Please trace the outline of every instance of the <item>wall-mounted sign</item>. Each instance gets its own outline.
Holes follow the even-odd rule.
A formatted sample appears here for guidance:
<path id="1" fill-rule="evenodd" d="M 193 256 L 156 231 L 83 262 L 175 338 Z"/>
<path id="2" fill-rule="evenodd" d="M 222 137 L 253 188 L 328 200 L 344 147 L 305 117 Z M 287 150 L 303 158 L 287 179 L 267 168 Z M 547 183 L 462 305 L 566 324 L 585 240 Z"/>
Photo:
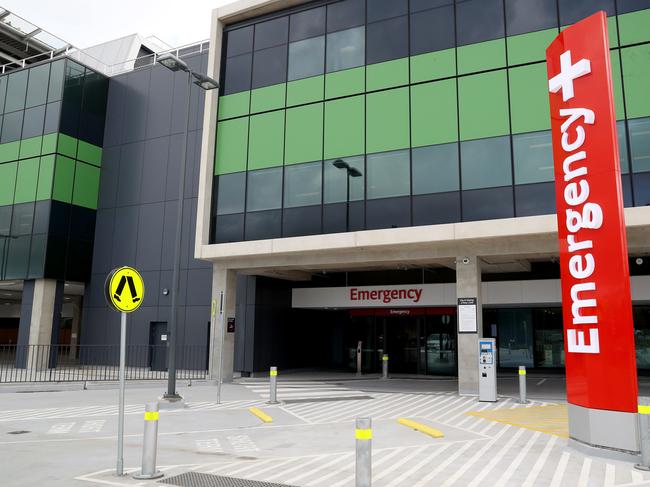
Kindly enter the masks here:
<path id="1" fill-rule="evenodd" d="M 225 330 L 229 333 L 234 333 L 235 331 L 235 318 L 233 317 L 229 317 L 227 320 L 227 330 Z"/>
<path id="2" fill-rule="evenodd" d="M 478 333 L 477 316 L 477 298 L 473 297 L 467 298 L 458 298 L 458 333 Z"/>

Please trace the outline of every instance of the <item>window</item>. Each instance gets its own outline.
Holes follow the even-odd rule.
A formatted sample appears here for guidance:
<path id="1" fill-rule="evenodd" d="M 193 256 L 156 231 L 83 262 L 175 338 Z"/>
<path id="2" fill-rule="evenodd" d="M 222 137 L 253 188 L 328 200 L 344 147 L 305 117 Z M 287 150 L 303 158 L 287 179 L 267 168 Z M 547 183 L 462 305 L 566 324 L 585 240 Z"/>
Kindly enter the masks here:
<path id="1" fill-rule="evenodd" d="M 410 50 L 412 55 L 451 48 L 455 47 L 455 34 L 454 11 L 453 4 L 441 6 L 437 8 L 418 12 L 410 15 Z"/>
<path id="2" fill-rule="evenodd" d="M 364 156 L 358 156 L 356 157 L 345 157 L 342 160 L 361 173 L 361 177 L 348 177 L 347 170 L 338 168 L 334 164 L 335 160 L 325 161 L 324 166 L 324 183 L 323 187 L 324 197 L 324 203 L 335 203 L 346 202 L 347 186 L 349 183 L 350 201 L 364 200 Z"/>
<path id="3" fill-rule="evenodd" d="M 462 191 L 462 217 L 463 221 L 475 221 L 482 220 L 514 217 L 513 200 L 513 190 L 512 186 L 505 187 L 484 189 L 468 191 Z"/>
<path id="4" fill-rule="evenodd" d="M 294 42 L 289 44 L 289 70 L 288 81 L 319 75 L 323 73 L 324 66 L 325 36 L 321 36 Z"/>
<path id="5" fill-rule="evenodd" d="M 646 9 L 650 9 L 650 0 L 617 0 L 617 10 L 619 15 L 625 13 Z"/>
<path id="6" fill-rule="evenodd" d="M 28 138 L 42 135 L 43 131 L 46 105 L 43 105 L 31 108 L 24 111 L 24 124 L 21 138 Z"/>
<path id="7" fill-rule="evenodd" d="M 615 15 L 615 0 L 559 0 L 559 4 L 560 26 L 565 26 L 576 22 L 600 10 L 604 10 L 607 14 L 609 16 Z"/>
<path id="8" fill-rule="evenodd" d="M 255 50 L 257 50 L 288 43 L 288 17 L 281 17 L 279 18 L 255 24 L 254 45 Z"/>
<path id="9" fill-rule="evenodd" d="M 49 63 L 29 69 L 29 77 L 27 89 L 26 104 L 26 108 L 44 104 L 46 101 L 50 67 Z"/>
<path id="10" fill-rule="evenodd" d="M 329 34 L 327 35 L 327 72 L 332 72 L 364 65 L 365 53 L 365 27 L 362 26 Z"/>
<path id="11" fill-rule="evenodd" d="M 333 32 L 353 27 L 365 25 L 365 0 L 345 0 L 340 2 L 334 3 L 327 6 L 327 32 Z"/>
<path id="12" fill-rule="evenodd" d="M 368 0 L 367 10 L 368 8 L 367 16 L 367 20 L 369 23 L 381 20 L 404 15 L 408 12 L 408 4 L 407 0 Z"/>
<path id="13" fill-rule="evenodd" d="M 224 91 L 224 95 L 250 90 L 251 86 L 252 54 L 246 54 L 229 58 L 226 61 L 225 70 Z"/>
<path id="14" fill-rule="evenodd" d="M 558 26 L 557 9 L 557 0 L 505 0 L 506 16 L 506 31 L 509 36 L 530 32 L 552 28 Z"/>
<path id="15" fill-rule="evenodd" d="M 6 101 L 4 111 L 6 113 L 18 110 L 22 110 L 25 106 L 25 101 L 28 76 L 29 70 L 23 70 L 8 75 Z"/>
<path id="16" fill-rule="evenodd" d="M 515 184 L 522 184 L 544 182 L 554 180 L 554 172 L 553 155 L 551 133 L 546 131 L 513 136 L 513 144 L 515 180 Z"/>
<path id="17" fill-rule="evenodd" d="M 287 73 L 287 49 L 285 45 L 280 46 L 254 52 L 253 67 L 253 72 L 252 87 L 257 88 L 285 82 Z"/>
<path id="18" fill-rule="evenodd" d="M 32 233 L 32 227 L 34 215 L 34 211 L 35 203 L 31 202 L 32 203 L 15 204 L 13 210 L 13 215 L 11 229 L 11 235 L 28 235 Z"/>
<path id="19" fill-rule="evenodd" d="M 455 191 L 459 190 L 458 143 L 447 144 L 416 148 L 412 150 L 412 169 L 413 195 Z"/>
<path id="20" fill-rule="evenodd" d="M 458 38 L 458 45 L 460 46 L 504 37 L 503 0 L 466 0 L 457 2 L 456 7 L 456 26 Z"/>
<path id="21" fill-rule="evenodd" d="M 630 144 L 632 164 L 632 171 L 639 172 L 650 171 L 650 118 L 644 118 L 640 119 L 628 120 L 628 127 L 630 134 Z"/>
<path id="22" fill-rule="evenodd" d="M 321 162 L 302 164 L 285 166 L 284 206 L 288 208 L 315 205 L 321 205 L 321 192 L 322 170 Z"/>
<path id="23" fill-rule="evenodd" d="M 234 30 L 227 32 L 227 57 L 230 57 L 251 52 L 253 48 L 253 26 L 243 28 Z"/>
<path id="24" fill-rule="evenodd" d="M 48 93 L 47 97 L 47 101 L 50 102 L 57 101 L 61 99 L 64 75 L 64 62 L 63 60 L 52 63 L 50 72 Z"/>
<path id="25" fill-rule="evenodd" d="M 409 195 L 410 193 L 410 174 L 409 151 L 407 150 L 389 152 L 369 155 L 367 157 L 367 199 L 373 199 Z"/>
<path id="26" fill-rule="evenodd" d="M 4 113 L 4 109 L 6 93 L 7 89 L 7 76 L 1 76 L 0 79 L 0 113 Z"/>
<path id="27" fill-rule="evenodd" d="M 245 198 L 245 194 L 246 173 L 241 172 L 239 173 L 227 174 L 218 177 L 216 186 L 217 196 L 217 215 L 224 215 L 244 212 Z"/>
<path id="28" fill-rule="evenodd" d="M 626 126 L 624 120 L 617 122 L 617 130 L 619 149 L 620 164 L 621 172 L 624 174 L 629 173 L 629 163 L 627 155 L 628 154 L 627 145 L 627 131 Z"/>
<path id="29" fill-rule="evenodd" d="M 367 63 L 370 64 L 401 58 L 408 56 L 408 17 L 404 16 L 369 24 L 367 27 Z"/>
<path id="30" fill-rule="evenodd" d="M 486 139 L 474 140 L 461 143 L 461 162 L 462 186 L 463 190 L 512 185 L 510 150 L 510 138 L 506 136 Z"/>
<path id="31" fill-rule="evenodd" d="M 449 5 L 453 5 L 454 0 L 410 0 L 410 11 L 411 13 Z"/>
<path id="32" fill-rule="evenodd" d="M 2 126 L 2 135 L 0 138 L 0 143 L 12 142 L 21 139 L 21 134 L 23 119 L 23 110 L 11 113 L 5 114 Z"/>
<path id="33" fill-rule="evenodd" d="M 282 167 L 272 168 L 248 172 L 247 201 L 246 211 L 256 211 L 280 208 L 282 201 Z"/>
<path id="34" fill-rule="evenodd" d="M 321 7 L 294 14 L 290 16 L 290 28 L 289 41 L 293 42 L 296 41 L 322 35 L 325 33 L 325 7 Z"/>
<path id="35" fill-rule="evenodd" d="M 45 122 L 44 124 L 43 133 L 46 134 L 53 133 L 58 131 L 61 107 L 61 101 L 46 104 Z"/>

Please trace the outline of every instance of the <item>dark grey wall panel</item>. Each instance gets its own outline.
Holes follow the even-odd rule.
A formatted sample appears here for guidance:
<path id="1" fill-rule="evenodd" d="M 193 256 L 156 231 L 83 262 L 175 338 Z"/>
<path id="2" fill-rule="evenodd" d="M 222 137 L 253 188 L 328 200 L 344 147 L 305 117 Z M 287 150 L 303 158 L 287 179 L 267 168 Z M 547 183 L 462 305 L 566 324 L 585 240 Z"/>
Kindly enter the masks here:
<path id="1" fill-rule="evenodd" d="M 145 141 L 142 171 L 142 179 L 140 193 L 140 202 L 143 204 L 164 201 L 169 150 L 169 137 L 160 137 Z"/>
<path id="2" fill-rule="evenodd" d="M 112 266 L 135 265 L 138 229 L 139 207 L 135 206 L 129 206 L 125 207 L 120 207 L 115 209 L 115 226 L 112 237 Z"/>
<path id="3" fill-rule="evenodd" d="M 117 197 L 116 206 L 134 205 L 140 203 L 140 190 L 141 184 L 144 149 L 144 142 L 136 142 L 123 145 L 120 160 Z"/>
<path id="4" fill-rule="evenodd" d="M 167 176 L 165 192 L 165 200 L 173 200 L 178 199 L 179 189 L 179 180 L 182 151 L 183 134 L 171 135 L 170 140 L 167 172 Z"/>
<path id="5" fill-rule="evenodd" d="M 109 208 L 114 207 L 116 202 L 119 174 L 119 167 L 121 155 L 121 148 L 120 145 L 104 148 L 102 156 L 102 163 L 99 194 L 98 201 L 98 208 Z"/>
<path id="6" fill-rule="evenodd" d="M 101 209 L 97 211 L 96 218 L 96 226 L 94 239 L 93 262 L 93 272 L 96 273 L 100 272 L 105 273 L 110 271 L 112 263 L 112 249 L 114 226 L 115 208 Z"/>
<path id="7" fill-rule="evenodd" d="M 126 75 L 127 79 L 126 93 L 124 105 L 123 140 L 126 143 L 144 140 L 145 134 L 149 88 L 151 69 L 143 69 L 134 71 Z"/>
<path id="8" fill-rule="evenodd" d="M 153 271 L 159 269 L 162 249 L 162 244 L 164 213 L 164 203 L 154 203 L 140 206 L 140 213 L 137 238 L 136 267 L 142 271 Z"/>
<path id="9" fill-rule="evenodd" d="M 189 306 L 199 306 L 209 304 L 211 297 L 211 288 L 212 272 L 208 269 L 194 269 L 188 271 L 188 280 L 187 299 L 186 304 Z"/>
<path id="10" fill-rule="evenodd" d="M 108 94 L 104 141 L 104 148 L 110 147 L 122 143 L 122 133 L 124 114 L 124 108 L 126 88 L 126 77 L 110 78 Z"/>
<path id="11" fill-rule="evenodd" d="M 175 76 L 173 72 L 162 66 L 157 66 L 152 68 L 149 89 L 149 95 L 147 109 L 146 138 L 150 139 L 170 135 L 172 115 L 172 106 L 169 96 L 172 90 Z"/>

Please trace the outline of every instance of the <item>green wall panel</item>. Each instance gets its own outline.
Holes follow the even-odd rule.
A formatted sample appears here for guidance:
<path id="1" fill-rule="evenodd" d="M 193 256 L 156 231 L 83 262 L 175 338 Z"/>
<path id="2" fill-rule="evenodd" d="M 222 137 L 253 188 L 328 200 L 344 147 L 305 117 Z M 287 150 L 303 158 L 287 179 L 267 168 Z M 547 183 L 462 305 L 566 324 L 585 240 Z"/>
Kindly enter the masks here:
<path id="1" fill-rule="evenodd" d="M 93 209 L 97 208 L 100 174 L 100 169 L 92 165 L 86 164 L 82 162 L 77 162 L 75 171 L 74 184 L 72 203 L 79 206 Z"/>
<path id="2" fill-rule="evenodd" d="M 40 157 L 40 164 L 36 197 L 36 201 L 44 200 L 52 199 L 52 186 L 54 174 L 55 160 L 55 155 L 51 154 Z"/>
<path id="3" fill-rule="evenodd" d="M 366 91 L 373 91 L 393 87 L 407 85 L 409 82 L 409 57 L 375 64 L 366 66 Z"/>
<path id="4" fill-rule="evenodd" d="M 633 118 L 650 116 L 650 44 L 620 49 L 623 63 L 623 77 L 625 89 L 625 98 L 628 118 Z"/>
<path id="5" fill-rule="evenodd" d="M 293 106 L 320 101 L 323 100 L 324 94 L 324 89 L 325 77 L 321 75 L 302 79 L 300 80 L 292 81 L 287 84 L 287 106 Z"/>
<path id="6" fill-rule="evenodd" d="M 218 119 L 231 118 L 249 114 L 250 104 L 250 91 L 245 91 L 239 93 L 223 96 L 220 97 L 218 103 Z"/>
<path id="7" fill-rule="evenodd" d="M 465 140 L 509 134 L 508 100 L 506 71 L 502 70 L 494 72 L 480 74 L 459 78 L 460 139 Z"/>
<path id="8" fill-rule="evenodd" d="M 608 28 L 609 44 L 610 48 L 617 47 L 619 46 L 618 39 L 618 26 L 616 17 L 612 16 L 607 19 L 608 24 Z"/>
<path id="9" fill-rule="evenodd" d="M 18 164 L 17 161 L 0 164 L 0 206 L 10 205 L 13 204 L 16 181 L 17 168 Z"/>
<path id="10" fill-rule="evenodd" d="M 77 154 L 77 139 L 76 139 L 65 134 L 59 133 L 58 136 L 57 153 L 61 154 L 71 158 L 75 158 Z"/>
<path id="11" fill-rule="evenodd" d="M 286 110 L 286 117 L 285 163 L 288 164 L 321 160 L 322 158 L 323 140 L 323 102 Z"/>
<path id="12" fill-rule="evenodd" d="M 458 65 L 458 74 L 464 74 L 492 69 L 503 67 L 506 65 L 506 59 L 505 40 L 504 38 L 484 42 L 462 46 L 457 48 Z"/>
<path id="13" fill-rule="evenodd" d="M 455 76 L 456 74 L 456 49 L 447 49 L 445 50 L 427 53 L 411 57 L 410 62 L 410 71 L 411 83 L 416 83 Z"/>
<path id="14" fill-rule="evenodd" d="M 366 152 L 370 153 L 381 152 L 407 148 L 410 144 L 409 99 L 409 87 L 404 87 L 367 95 L 366 131 L 367 141 Z"/>
<path id="15" fill-rule="evenodd" d="M 650 41 L 650 9 L 646 9 L 621 15 L 618 18 L 619 31 L 621 45 L 625 46 L 626 45 Z"/>
<path id="16" fill-rule="evenodd" d="M 284 151 L 284 136 L 285 110 L 280 110 L 250 117 L 250 134 L 248 158 L 248 170 L 259 169 L 283 165 Z"/>
<path id="17" fill-rule="evenodd" d="M 217 128 L 217 132 L 215 156 L 215 174 L 223 174 L 243 171 L 246 170 L 248 141 L 248 117 L 219 122 Z"/>
<path id="18" fill-rule="evenodd" d="M 20 147 L 19 158 L 22 159 L 34 157 L 38 157 L 41 153 L 42 137 L 40 136 L 30 138 L 21 140 Z"/>
<path id="19" fill-rule="evenodd" d="M 251 92 L 251 113 L 256 113 L 284 108 L 285 104 L 286 90 L 286 83 L 281 83 L 283 84 L 274 85 L 262 88 L 256 89 Z"/>
<path id="20" fill-rule="evenodd" d="M 618 49 L 610 51 L 612 71 L 612 75 L 614 98 L 616 114 L 617 120 L 623 120 L 625 117 L 625 107 L 623 97 L 622 77 L 620 59 L 620 52 Z"/>
<path id="21" fill-rule="evenodd" d="M 536 64 L 509 69 L 511 113 L 512 133 L 523 133 L 550 129 L 550 112 L 546 68 L 546 63 Z"/>
<path id="22" fill-rule="evenodd" d="M 458 140 L 457 105 L 457 97 L 456 82 L 454 78 L 415 86 L 411 86 L 411 141 L 413 147 L 424 146 L 452 142 Z"/>
<path id="23" fill-rule="evenodd" d="M 72 199 L 73 186 L 75 167 L 75 161 L 67 157 L 61 155 L 57 155 L 56 158 L 52 198 L 62 202 L 71 203 Z"/>
<path id="24" fill-rule="evenodd" d="M 365 67 L 360 67 L 326 74 L 326 80 L 325 95 L 326 99 L 336 98 L 346 96 L 362 93 L 365 91 Z"/>
<path id="25" fill-rule="evenodd" d="M 8 143 L 0 144 L 0 163 L 5 162 L 17 160 L 19 156 L 20 141 L 15 141 Z"/>
<path id="26" fill-rule="evenodd" d="M 14 204 L 32 202 L 36 200 L 36 195 L 39 171 L 39 157 L 19 161 L 16 182 L 16 186 L 14 198 Z"/>
<path id="27" fill-rule="evenodd" d="M 78 143 L 78 148 L 77 159 L 96 166 L 101 166 L 102 154 L 102 148 L 86 142 L 80 139 Z"/>
<path id="28" fill-rule="evenodd" d="M 325 128 L 324 159 L 328 159 L 363 154 L 365 147 L 365 98 L 363 95 L 325 102 Z"/>
<path id="29" fill-rule="evenodd" d="M 58 135 L 57 133 L 52 133 L 43 136 L 42 144 L 41 149 L 41 154 L 51 154 L 55 153 L 57 149 L 57 145 Z"/>
<path id="30" fill-rule="evenodd" d="M 539 61 L 545 61 L 546 55 L 545 50 L 558 33 L 558 29 L 555 28 L 513 36 L 507 38 L 508 58 L 508 65 L 514 65 Z"/>

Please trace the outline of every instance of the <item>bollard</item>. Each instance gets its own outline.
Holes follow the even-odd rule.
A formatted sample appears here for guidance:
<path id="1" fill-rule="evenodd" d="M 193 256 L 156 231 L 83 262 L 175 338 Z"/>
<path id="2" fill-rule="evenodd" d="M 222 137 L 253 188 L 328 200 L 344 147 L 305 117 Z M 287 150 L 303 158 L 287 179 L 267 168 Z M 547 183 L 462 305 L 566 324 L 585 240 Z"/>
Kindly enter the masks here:
<path id="1" fill-rule="evenodd" d="M 356 375 L 361 377 L 362 373 L 362 341 L 358 341 L 357 351 L 356 352 L 357 368 Z"/>
<path id="2" fill-rule="evenodd" d="M 382 357 L 382 379 L 387 381 L 388 377 L 388 363 L 389 357 L 385 353 Z"/>
<path id="3" fill-rule="evenodd" d="M 519 366 L 519 383 L 520 397 L 519 404 L 525 404 L 528 402 L 526 398 L 526 366 Z"/>
<path id="4" fill-rule="evenodd" d="M 635 465 L 636 469 L 647 471 L 650 471 L 650 398 L 646 397 L 638 397 L 638 419 L 640 443 L 641 457 L 640 463 Z"/>
<path id="5" fill-rule="evenodd" d="M 277 397 L 277 367 L 274 366 L 270 367 L 270 372 L 269 376 L 270 380 L 269 382 L 270 386 L 270 400 L 266 403 L 271 404 L 278 404 Z"/>
<path id="6" fill-rule="evenodd" d="M 355 487 L 370 487 L 372 475 L 371 472 L 371 453 L 372 439 L 371 418 L 357 418 L 355 435 L 356 441 L 356 455 L 355 478 Z"/>
<path id="7" fill-rule="evenodd" d="M 142 463 L 141 472 L 133 476 L 134 479 L 154 479 L 162 477 L 164 474 L 156 469 L 157 441 L 158 427 L 159 407 L 157 402 L 146 404 L 145 408 Z"/>

